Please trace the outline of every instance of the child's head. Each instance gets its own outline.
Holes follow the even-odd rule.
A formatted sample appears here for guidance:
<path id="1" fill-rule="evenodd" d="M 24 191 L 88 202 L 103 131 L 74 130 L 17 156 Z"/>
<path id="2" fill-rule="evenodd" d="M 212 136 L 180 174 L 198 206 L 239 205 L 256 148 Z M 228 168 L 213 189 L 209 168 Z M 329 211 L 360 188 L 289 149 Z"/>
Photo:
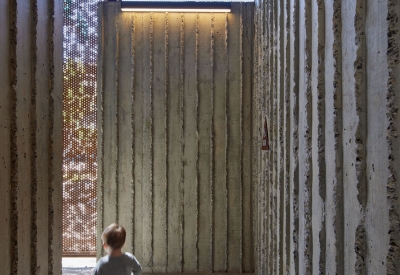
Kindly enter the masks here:
<path id="1" fill-rule="evenodd" d="M 105 244 L 114 250 L 121 249 L 125 242 L 126 234 L 126 233 L 125 229 L 117 224 L 113 223 L 104 230 L 101 237 L 103 244 Z"/>

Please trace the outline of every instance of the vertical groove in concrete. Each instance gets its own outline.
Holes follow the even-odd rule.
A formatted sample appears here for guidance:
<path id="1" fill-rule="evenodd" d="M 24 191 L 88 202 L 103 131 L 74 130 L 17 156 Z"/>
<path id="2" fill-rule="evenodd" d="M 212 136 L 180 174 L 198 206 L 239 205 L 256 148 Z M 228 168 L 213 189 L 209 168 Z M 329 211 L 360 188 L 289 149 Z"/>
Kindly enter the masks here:
<path id="1" fill-rule="evenodd" d="M 297 1 L 291 0 L 292 11 L 291 18 L 292 16 L 291 43 L 291 58 L 292 62 L 291 67 L 291 129 L 292 136 L 291 139 L 292 142 L 291 147 L 291 151 L 293 155 L 291 162 L 291 185 L 292 207 L 291 211 L 293 211 L 291 224 L 292 228 L 292 242 L 291 248 L 293 255 L 293 259 L 291 273 L 295 274 L 299 274 L 299 249 L 298 245 L 299 223 L 299 161 L 298 157 L 299 147 L 299 135 L 298 131 L 299 111 L 299 72 L 298 74 L 299 66 L 299 41 L 298 37 L 299 33 L 299 5 Z"/>
<path id="2" fill-rule="evenodd" d="M 260 55 L 260 49 L 258 41 L 260 40 L 260 30 L 263 26 L 260 27 L 260 24 L 255 24 L 254 50 L 253 55 L 254 53 L 254 94 L 251 100 L 253 108 L 251 113 L 252 121 L 251 126 L 254 131 L 251 137 L 251 153 L 254 159 L 251 165 L 251 181 L 253 182 L 254 190 L 253 197 L 255 205 L 256 206 L 253 213 L 253 221 L 252 225 L 255 233 L 254 237 L 256 241 L 254 244 L 254 256 L 255 272 L 258 274 L 263 272 L 263 266 L 260 261 L 260 255 L 262 254 L 261 247 L 263 243 L 263 239 L 260 235 L 265 232 L 260 230 L 262 222 L 260 215 L 262 205 L 261 202 L 260 182 L 259 173 L 261 169 L 259 169 L 261 161 L 260 156 L 261 152 L 258 150 L 259 130 L 260 125 L 259 118 L 261 114 L 259 110 L 259 100 L 261 88 L 261 67 L 259 63 Z M 259 19 L 262 9 L 255 11 L 255 22 L 259 22 Z"/>
<path id="3" fill-rule="evenodd" d="M 149 171 L 149 193 L 148 197 L 149 203 L 150 216 L 149 221 L 149 233 L 150 237 L 149 244 L 150 254 L 149 256 L 151 264 L 149 264 L 151 267 L 151 271 L 153 271 L 154 265 L 154 234 L 153 236 L 154 230 L 154 174 L 153 176 L 154 168 L 154 154 L 153 150 L 154 123 L 154 65 L 153 57 L 154 53 L 154 27 L 153 12 L 150 15 L 150 34 L 149 63 L 150 67 L 149 76 L 150 87 L 149 98 L 149 103 L 150 107 L 149 114 L 149 149 L 149 161 L 145 163 L 150 164 Z"/>
<path id="4" fill-rule="evenodd" d="M 399 67 L 400 62 L 399 55 L 399 43 L 400 39 L 399 35 L 400 23 L 399 25 L 400 7 L 398 1 L 388 0 L 388 7 L 387 22 L 388 26 L 387 35 L 387 60 L 389 72 L 386 95 L 387 103 L 386 102 L 387 111 L 386 115 L 387 119 L 387 133 L 386 138 L 388 146 L 389 155 L 388 160 L 389 176 L 387 180 L 386 187 L 389 210 L 389 249 L 386 258 L 387 263 L 386 274 L 400 274 L 400 211 L 400 200 L 399 202 L 400 188 L 398 187 L 399 165 L 398 154 L 399 144 L 398 137 L 399 121 L 398 117 L 399 97 L 397 95 L 400 88 L 399 80 L 395 77 L 399 75 L 400 68 Z"/>
<path id="5" fill-rule="evenodd" d="M 266 157 L 268 178 L 266 183 L 267 187 L 266 193 L 268 209 L 267 211 L 268 215 L 266 228 L 272 228 L 268 235 L 268 266 L 267 271 L 273 274 L 274 272 L 275 251 L 274 246 L 276 230 L 275 225 L 275 219 L 274 215 L 275 211 L 274 202 L 274 191 L 275 187 L 274 172 L 275 166 L 273 161 L 276 148 L 275 145 L 275 134 L 274 128 L 277 126 L 274 123 L 275 90 L 274 83 L 274 65 L 273 58 L 275 57 L 274 50 L 274 41 L 275 37 L 274 30 L 274 9 L 273 0 L 269 0 L 268 5 L 268 15 L 269 13 L 267 33 L 269 40 L 269 46 L 267 50 L 268 62 L 267 72 L 268 78 L 266 84 L 269 89 L 269 93 L 264 99 L 265 103 L 266 101 L 269 107 L 267 111 L 270 143 L 272 149 L 267 153 Z"/>
<path id="6" fill-rule="evenodd" d="M 210 210 L 210 271 L 214 271 L 214 254 L 215 256 L 214 247 L 214 243 L 215 233 L 214 229 L 215 225 L 214 221 L 215 219 L 214 200 L 215 180 L 215 158 L 214 154 L 215 146 L 215 138 L 214 127 L 215 123 L 214 110 L 214 97 L 215 91 L 214 78 L 215 70 L 214 66 L 215 54 L 215 16 L 212 12 L 210 15 L 211 19 L 210 25 L 210 31 L 211 35 L 210 40 L 210 62 L 211 66 L 210 85 L 210 134 L 210 206 L 209 204 Z"/>
<path id="7" fill-rule="evenodd" d="M 326 258 L 325 260 L 326 248 L 325 204 L 326 192 L 326 176 L 325 143 L 325 96 L 325 19 L 325 4 L 323 0 L 316 0 L 317 10 L 317 20 L 318 24 L 317 35 L 317 64 L 316 89 L 316 112 L 315 114 L 317 122 L 316 128 L 317 132 L 317 158 L 316 160 L 318 169 L 317 173 L 318 189 L 318 193 L 322 203 L 321 216 L 321 222 L 318 235 L 319 251 L 318 259 L 319 257 L 318 268 L 319 274 L 325 274 L 326 267 L 325 269 Z"/>
<path id="8" fill-rule="evenodd" d="M 277 160 L 277 155 L 279 148 L 277 141 L 277 131 L 278 127 L 277 116 L 277 90 L 278 86 L 277 84 L 278 56 L 277 47 L 278 49 L 277 40 L 277 1 L 270 1 L 271 9 L 270 22 L 271 44 L 271 48 L 269 52 L 270 56 L 270 81 L 271 93 L 272 95 L 269 100 L 271 101 L 271 113 L 270 120 L 272 149 L 269 158 L 270 169 L 271 173 L 269 184 L 271 188 L 269 193 L 270 201 L 270 210 L 271 216 L 270 225 L 273 229 L 271 236 L 270 248 L 271 250 L 270 256 L 271 262 L 271 270 L 272 274 L 276 274 L 280 271 L 277 270 L 278 252 L 277 248 L 278 238 L 278 225 L 277 214 L 278 212 L 277 199 L 278 179 L 277 174 L 278 165 Z"/>
<path id="9" fill-rule="evenodd" d="M 225 190 L 224 206 L 225 210 L 224 215 L 225 222 L 224 220 L 224 236 L 225 240 L 224 271 L 228 270 L 229 253 L 228 228 L 229 209 L 228 187 L 228 171 L 229 167 L 228 158 L 228 148 L 229 144 L 228 135 L 230 127 L 228 122 L 229 118 L 228 112 L 229 108 L 228 104 L 229 102 L 229 81 L 228 77 L 229 63 L 228 51 L 229 51 L 228 39 L 230 35 L 228 25 L 228 13 L 225 14 L 224 33 L 224 54 L 225 58 L 224 67 L 224 76 L 225 84 L 224 88 L 225 100 L 225 113 L 224 124 L 225 122 L 224 131 L 224 145 L 225 167 L 225 175 L 224 192 Z"/>
<path id="10" fill-rule="evenodd" d="M 268 118 L 270 144 L 272 145 L 272 149 L 268 153 L 266 157 L 266 170 L 268 174 L 267 185 L 268 215 L 267 228 L 271 228 L 268 238 L 268 245 L 269 249 L 268 258 L 268 272 L 273 274 L 274 272 L 275 251 L 274 246 L 276 238 L 276 226 L 274 214 L 276 209 L 274 205 L 274 196 L 275 182 L 274 177 L 275 173 L 274 156 L 276 148 L 275 145 L 275 128 L 276 126 L 274 116 L 275 96 L 274 75 L 275 74 L 274 61 L 275 53 L 274 55 L 275 44 L 274 23 L 273 19 L 274 11 L 274 0 L 269 0 L 267 6 L 267 12 L 268 16 L 266 24 L 268 25 L 267 30 L 268 39 L 269 46 L 267 50 L 268 52 L 268 63 L 267 72 L 268 79 L 265 88 L 269 89 L 266 100 L 267 104 L 266 111 Z"/>
<path id="11" fill-rule="evenodd" d="M 132 83 L 130 88 L 131 92 L 131 121 L 132 135 L 131 139 L 132 157 L 132 185 L 130 189 L 131 193 L 131 208 L 132 210 L 130 223 L 132 228 L 131 235 L 131 250 L 133 253 L 136 249 L 135 244 L 136 244 L 135 239 L 136 221 L 135 223 L 136 210 L 135 205 L 136 198 L 135 188 L 137 179 L 135 173 L 135 165 L 136 157 L 135 153 L 136 133 L 135 129 L 136 129 L 136 110 L 135 106 L 136 98 L 135 94 L 136 72 L 136 63 L 137 65 L 135 42 L 136 38 L 135 27 L 135 15 L 133 14 L 130 18 L 130 28 L 129 35 L 131 39 L 131 44 L 130 46 L 131 54 L 130 58 L 131 62 L 131 68 L 130 70 Z M 103 49 L 102 48 L 97 50 L 100 51 Z M 97 165 L 100 165 L 99 160 Z M 99 216 L 99 213 L 96 214 Z M 97 94 L 99 95 L 99 91 Z M 99 133 L 98 138 L 99 140 Z M 96 197 L 99 198 L 99 196 Z"/>
<path id="12" fill-rule="evenodd" d="M 9 184 L 0 184 L 0 194 L 3 194 L 0 198 L 0 209 L 2 209 L 1 221 L 9 221 L 4 223 L 0 234 L 3 240 L 3 246 L 7 248 L 0 251 L 0 264 L 3 268 L 4 273 L 11 274 L 11 255 L 12 257 L 11 241 L 13 238 L 11 232 L 11 227 L 12 223 L 11 216 L 11 188 L 12 180 L 11 176 L 12 166 L 11 162 L 12 128 L 12 108 L 13 104 L 12 99 L 12 90 L 10 74 L 11 64 L 11 45 L 12 29 L 11 20 L 12 13 L 9 13 L 11 1 L 2 1 L 0 4 L 0 34 L 2 38 L 0 41 L 0 62 L 5 68 L 2 74 L 0 74 L 0 83 L 4 83 L 0 95 L 0 139 L 4 148 L 0 151 L 0 178 Z"/>
<path id="13" fill-rule="evenodd" d="M 168 146 L 169 142 L 168 127 L 169 129 L 168 120 L 168 106 L 169 92 L 168 94 L 169 84 L 168 71 L 169 65 L 168 50 L 169 38 L 169 34 L 168 13 L 165 13 L 164 18 L 164 33 L 165 41 L 164 39 L 165 44 L 164 49 L 164 73 L 165 77 L 164 86 L 164 101 L 165 99 L 164 113 L 165 117 L 164 122 L 164 129 L 165 141 L 164 145 L 165 163 L 164 162 L 165 168 L 164 176 L 165 178 L 165 194 L 164 192 L 165 200 L 165 209 L 164 213 L 165 217 L 165 227 L 164 234 L 165 242 L 166 246 L 164 251 L 165 255 L 165 261 L 164 272 L 167 272 L 168 262 L 168 210 L 169 206 L 168 199 L 168 189 L 169 185 L 168 176 Z"/>
<path id="14" fill-rule="evenodd" d="M 151 248 L 151 253 L 150 257 L 152 266 L 152 272 L 154 267 L 154 259 L 153 261 L 154 253 L 154 234 L 153 236 L 154 230 L 154 148 L 154 110 L 154 21 L 153 14 L 150 14 L 150 95 L 149 93 L 150 99 L 150 149 L 149 147 L 150 155 L 150 179 L 149 177 L 150 185 L 150 192 L 149 196 L 150 202 L 150 235 L 151 237 L 150 242 Z"/>
<path id="15" fill-rule="evenodd" d="M 359 120 L 357 126 L 355 140 L 357 148 L 356 149 L 356 159 L 355 163 L 357 178 L 357 187 L 358 193 L 357 198 L 361 206 L 365 208 L 367 200 L 367 190 L 366 167 L 367 152 L 365 147 L 367 132 L 366 126 L 367 116 L 366 80 L 366 71 L 365 69 L 367 65 L 365 56 L 366 54 L 365 35 L 366 5 L 365 1 L 358 0 L 356 3 L 356 12 L 354 20 L 355 34 L 356 34 L 355 43 L 357 48 L 356 53 L 356 59 L 354 63 L 354 70 L 356 105 L 356 112 Z"/>
<path id="16" fill-rule="evenodd" d="M 179 209 L 179 248 L 179 262 L 180 266 L 179 268 L 180 272 L 183 272 L 184 258 L 184 207 L 184 165 L 185 167 L 184 158 L 185 147 L 184 140 L 184 124 L 185 120 L 184 113 L 184 57 L 185 44 L 184 46 L 185 36 L 184 30 L 185 22 L 185 18 L 183 12 L 180 16 L 180 33 L 179 37 L 180 41 L 179 52 L 179 98 L 180 105 L 179 112 L 180 119 L 179 123 L 180 131 L 180 168 L 179 191 L 180 202 Z"/>
<path id="17" fill-rule="evenodd" d="M 355 141 L 356 145 L 355 154 L 355 163 L 357 187 L 358 192 L 357 197 L 361 210 L 361 220 L 355 232 L 355 243 L 354 248 L 356 256 L 355 269 L 356 274 L 366 274 L 366 261 L 368 248 L 367 241 L 367 234 L 365 226 L 365 209 L 368 197 L 366 169 L 367 153 L 366 149 L 367 129 L 367 114 L 368 108 L 367 104 L 366 65 L 366 54 L 367 52 L 365 34 L 366 18 L 366 2 L 359 0 L 356 3 L 356 8 L 354 20 L 356 53 L 356 58 L 354 62 L 354 74 L 355 108 L 358 119 L 355 132 Z"/>
<path id="18" fill-rule="evenodd" d="M 280 144 L 279 140 L 280 126 L 280 68 L 280 20 L 279 11 L 280 1 L 273 1 L 273 34 L 274 38 L 273 57 L 273 86 L 274 98 L 273 105 L 274 103 L 273 112 L 273 131 L 274 129 L 273 144 L 274 149 L 273 152 L 273 181 L 272 183 L 274 187 L 273 191 L 274 217 L 274 228 L 275 226 L 273 253 L 274 257 L 273 268 L 275 274 L 280 274 L 279 264 L 280 260 L 280 233 L 281 229 L 280 224 L 280 169 Z"/>
<path id="19" fill-rule="evenodd" d="M 343 134 L 342 119 L 342 49 L 342 23 L 341 0 L 333 0 L 333 16 L 332 20 L 333 42 L 333 59 L 334 63 L 333 88 L 333 126 L 334 136 L 335 176 L 333 186 L 333 198 L 334 208 L 333 225 L 335 234 L 334 238 L 335 254 L 336 273 L 340 274 L 344 274 L 344 228 L 343 224 L 344 220 L 343 197 L 343 171 L 342 167 L 343 159 L 343 149 L 342 138 Z"/>
<path id="20" fill-rule="evenodd" d="M 290 255 L 291 257 L 290 244 L 291 239 L 290 236 L 290 155 L 290 84 L 290 0 L 283 0 L 284 25 L 282 25 L 284 37 L 284 75 L 284 111 L 284 132 L 283 136 L 284 144 L 284 165 L 284 204 L 284 228 L 282 228 L 284 241 L 284 257 L 282 274 L 289 274 L 290 270 Z"/>
<path id="21" fill-rule="evenodd" d="M 199 22 L 199 13 L 196 16 L 196 29 L 195 34 L 196 32 L 195 53 L 195 85 L 196 89 L 195 104 L 195 147 L 195 195 L 196 199 L 195 208 L 196 206 L 195 215 L 196 226 L 195 229 L 195 271 L 198 272 L 199 268 L 199 217 L 199 188 L 200 190 L 199 181 L 199 176 L 200 172 L 199 167 L 199 31 L 200 27 Z"/>
<path id="22" fill-rule="evenodd" d="M 304 58 L 302 66 L 304 66 L 300 73 L 300 81 L 303 82 L 302 92 L 299 98 L 301 102 L 300 113 L 301 119 L 299 123 L 301 134 L 300 154 L 299 158 L 301 158 L 300 165 L 301 180 L 300 184 L 303 185 L 303 194 L 300 190 L 300 196 L 303 201 L 303 205 L 299 208 L 303 208 L 303 216 L 304 230 L 303 234 L 305 235 L 299 238 L 304 238 L 303 243 L 304 247 L 302 253 L 304 253 L 303 260 L 300 256 L 300 260 L 304 269 L 301 273 L 308 274 L 312 273 L 313 244 L 312 239 L 312 185 L 313 181 L 312 168 L 312 94 L 311 80 L 312 52 L 312 34 L 311 1 L 309 0 L 304 2 L 303 11 L 303 20 L 302 25 L 304 41 L 299 40 L 304 44 L 300 46 L 300 51 L 304 46 Z"/>
<path id="23" fill-rule="evenodd" d="M 259 261 L 261 252 L 261 244 L 264 240 L 260 236 L 261 232 L 260 227 L 262 222 L 259 215 L 261 206 L 259 182 L 259 176 L 258 178 L 260 159 L 260 152 L 257 147 L 258 146 L 259 132 L 259 123 L 258 119 L 260 115 L 258 102 L 260 87 L 261 86 L 260 81 L 261 69 L 259 64 L 260 48 L 258 44 L 260 37 L 260 23 L 254 25 L 254 40 L 253 56 L 254 64 L 253 68 L 254 72 L 253 85 L 254 88 L 250 103 L 252 107 L 250 116 L 252 132 L 251 131 L 250 144 L 251 149 L 249 152 L 253 159 L 249 172 L 252 183 L 251 189 L 254 191 L 251 197 L 253 199 L 254 207 L 252 218 L 251 229 L 254 234 L 254 245 L 254 262 L 255 267 L 254 270 L 257 275 L 264 269 Z M 254 12 L 254 18 L 255 22 L 259 22 L 259 18 L 262 11 L 260 8 L 259 3 L 255 2 L 255 8 L 260 10 Z"/>
<path id="24" fill-rule="evenodd" d="M 262 91 L 262 85 L 265 80 L 262 76 L 262 70 L 263 66 L 260 65 L 261 53 L 263 48 L 256 43 L 254 45 L 257 52 L 256 64 L 258 65 L 256 69 L 258 74 L 256 75 L 257 93 L 253 99 L 253 103 L 257 110 L 253 110 L 254 121 L 252 126 L 256 129 L 256 133 L 253 137 L 252 143 L 254 143 L 253 152 L 256 157 L 257 161 L 252 164 L 252 180 L 256 183 L 254 197 L 256 202 L 257 200 L 259 206 L 255 215 L 257 223 L 256 224 L 256 230 L 257 234 L 255 238 L 259 240 L 256 244 L 255 252 L 257 252 L 256 257 L 256 263 L 257 272 L 265 272 L 265 262 L 261 262 L 261 258 L 263 254 L 265 245 L 265 231 L 262 230 L 264 224 L 264 220 L 261 214 L 265 205 L 264 203 L 263 188 L 261 176 L 262 170 L 262 152 L 259 151 L 259 147 L 261 129 L 260 129 L 263 122 L 260 121 L 260 117 L 264 116 L 259 105 L 260 105 L 262 93 L 257 91 Z M 262 23 L 258 28 L 256 23 L 256 34 L 259 34 L 258 42 L 261 40 L 261 34 L 264 29 L 264 24 Z M 263 5 L 261 4 L 259 17 L 264 12 Z"/>
<path id="25" fill-rule="evenodd" d="M 264 88 L 265 90 L 268 86 L 267 93 L 264 95 L 263 102 L 267 107 L 266 114 L 265 114 L 269 133 L 270 151 L 266 152 L 263 157 L 265 162 L 265 172 L 266 176 L 264 184 L 265 187 L 264 192 L 266 207 L 265 211 L 267 216 L 265 219 L 264 227 L 273 229 L 265 232 L 266 236 L 266 243 L 267 249 L 265 257 L 266 264 L 265 270 L 267 274 L 272 273 L 273 250 L 272 246 L 274 229 L 273 225 L 272 214 L 273 209 L 272 204 L 272 171 L 273 167 L 271 163 L 271 157 L 275 148 L 273 142 L 273 123 L 272 117 L 273 97 L 272 74 L 273 71 L 272 62 L 273 34 L 272 29 L 273 22 L 272 21 L 272 0 L 266 0 L 266 12 L 264 16 L 266 17 L 265 28 L 265 35 L 267 42 L 265 55 L 266 61 L 266 67 L 263 72 L 265 77 Z"/>
<path id="26" fill-rule="evenodd" d="M 243 5 L 240 5 L 239 10 L 239 19 L 238 23 L 239 31 L 238 45 L 239 49 L 239 73 L 238 71 L 240 85 L 239 83 L 239 123 L 238 127 L 239 137 L 239 142 L 238 146 L 240 163 L 239 161 L 239 195 L 240 215 L 239 236 L 240 240 L 239 251 L 239 257 L 240 261 L 239 266 L 239 270 L 243 272 L 244 268 L 244 249 L 243 240 L 244 242 L 243 234 L 244 230 L 243 225 L 245 218 L 243 214 L 245 211 L 243 201 L 243 189 L 244 184 L 243 161 L 243 118 L 244 114 L 243 109 L 243 57 L 243 9 Z"/>
<path id="27" fill-rule="evenodd" d="M 284 228 L 285 226 L 285 212 L 284 214 L 285 209 L 284 205 L 285 201 L 285 191 L 284 162 L 284 132 L 285 128 L 284 113 L 284 107 L 285 103 L 284 99 L 285 95 L 285 85 L 284 81 L 285 71 L 284 43 L 285 39 L 284 32 L 285 28 L 284 23 L 284 0 L 280 0 L 278 8 L 278 17 L 279 15 L 278 26 L 279 50 L 279 87 L 278 91 L 279 103 L 279 119 L 278 123 L 279 127 L 278 135 L 279 151 L 278 159 L 279 163 L 279 169 L 278 173 L 279 179 L 278 183 L 279 187 L 279 266 L 278 264 L 280 274 L 284 274 L 285 248 Z"/>
<path id="28" fill-rule="evenodd" d="M 268 122 L 270 133 L 270 143 L 272 147 L 267 157 L 269 178 L 267 183 L 268 187 L 267 195 L 269 202 L 269 223 L 268 227 L 272 229 L 269 235 L 269 247 L 268 260 L 269 264 L 268 271 L 273 274 L 276 273 L 275 267 L 276 255 L 275 243 L 276 239 L 276 224 L 275 215 L 276 211 L 275 202 L 275 192 L 276 188 L 275 173 L 276 166 L 274 160 L 277 148 L 276 146 L 275 131 L 276 126 L 275 117 L 276 97 L 275 74 L 275 60 L 276 56 L 275 52 L 276 46 L 275 41 L 276 37 L 275 30 L 275 9 L 274 0 L 269 0 L 269 25 L 268 29 L 269 41 L 268 57 L 269 61 L 268 71 L 269 83 L 268 82 L 270 92 L 269 97 L 264 99 L 269 103 L 269 109 Z"/>
<path id="29" fill-rule="evenodd" d="M 30 117 L 31 141 L 30 147 L 31 153 L 30 157 L 31 173 L 30 191 L 31 193 L 31 203 L 30 207 L 31 211 L 31 221 L 30 258 L 30 271 L 31 275 L 37 275 L 37 224 L 38 211 L 37 207 L 38 171 L 37 155 L 38 157 L 37 144 L 37 130 L 38 126 L 36 109 L 38 104 L 37 100 L 38 98 L 38 93 L 36 75 L 38 68 L 37 64 L 38 60 L 38 48 L 36 43 L 38 34 L 37 27 L 38 29 L 38 4 L 36 0 L 31 2 L 31 39 L 32 63 L 31 72 L 32 76 L 30 85 L 31 93 Z"/>
<path id="30" fill-rule="evenodd" d="M 10 237 L 11 250 L 10 253 L 10 268 L 11 274 L 18 274 L 18 218 L 17 200 L 18 198 L 17 194 L 18 182 L 18 162 L 19 162 L 17 150 L 17 133 L 18 129 L 16 121 L 17 119 L 17 91 L 16 87 L 17 79 L 17 72 L 16 74 L 17 65 L 17 0 L 10 0 L 9 5 L 9 60 L 8 67 L 9 65 L 10 101 L 10 176 L 10 200 L 11 204 L 10 211 L 10 232 L 15 232 Z"/>
<path id="31" fill-rule="evenodd" d="M 367 274 L 366 269 L 365 260 L 367 256 L 366 254 L 367 252 L 368 247 L 367 246 L 367 242 L 366 238 L 367 238 L 364 222 L 362 222 L 357 228 L 355 234 L 355 243 L 354 248 L 356 255 L 355 274 Z"/>
<path id="32" fill-rule="evenodd" d="M 265 161 L 269 152 L 261 152 L 260 156 L 259 177 L 261 190 L 259 190 L 261 203 L 263 207 L 259 213 L 261 220 L 260 233 L 262 240 L 262 244 L 263 250 L 259 259 L 262 264 L 262 268 L 263 272 L 267 273 L 269 264 L 269 234 L 271 233 L 264 229 L 269 228 L 269 197 L 267 191 L 269 187 L 267 183 L 269 179 L 269 173 L 264 167 L 268 168 L 268 163 Z M 263 35 L 265 35 L 266 45 L 262 46 L 260 58 L 265 59 L 265 63 L 261 70 L 261 89 L 264 90 L 269 82 L 268 68 L 269 64 L 268 52 L 269 46 L 270 38 L 267 26 L 267 6 L 269 5 L 269 1 L 265 1 L 263 8 L 264 12 L 263 21 Z M 261 116 L 260 120 L 261 126 L 266 121 L 270 123 L 268 111 L 271 109 L 269 107 L 267 111 L 262 109 L 260 116 Z M 270 94 L 270 90 L 266 88 L 266 93 L 260 95 L 259 102 L 262 106 L 268 106 L 265 98 Z"/>
<path id="33" fill-rule="evenodd" d="M 180 118 L 180 159 L 181 161 L 179 187 L 179 195 L 180 199 L 179 212 L 179 225 L 180 231 L 179 235 L 180 245 L 179 255 L 180 259 L 180 271 L 183 272 L 184 258 L 183 259 L 184 251 L 184 241 L 183 237 L 184 233 L 184 219 L 185 217 L 183 212 L 184 210 L 184 180 L 185 182 L 184 167 L 185 163 L 184 156 L 185 151 L 184 134 L 185 129 L 184 128 L 185 121 L 184 106 L 185 99 L 184 88 L 184 79 L 185 71 L 184 67 L 185 61 L 185 18 L 184 13 L 181 13 L 180 37 L 179 58 L 179 66 L 180 70 L 179 79 L 179 94 L 180 108 L 179 112 Z"/>
<path id="34" fill-rule="evenodd" d="M 120 106 L 119 101 L 119 91 L 120 87 L 119 78 L 119 70 L 120 62 L 119 57 L 120 33 L 120 29 L 119 16 L 115 16 L 118 12 L 119 6 L 115 5 L 114 9 L 115 23 L 115 43 L 114 47 L 115 53 L 114 62 L 115 60 L 114 68 L 115 90 L 113 91 L 115 94 L 115 121 L 114 119 L 115 127 L 115 145 L 114 143 L 115 149 L 115 192 L 114 196 L 115 204 L 115 216 L 112 222 L 119 223 L 119 189 L 120 189 L 119 185 L 119 164 L 120 158 L 119 154 L 120 148 L 119 140 L 120 142 L 119 127 L 120 123 L 119 122 L 119 115 L 120 109 L 119 111 Z"/>

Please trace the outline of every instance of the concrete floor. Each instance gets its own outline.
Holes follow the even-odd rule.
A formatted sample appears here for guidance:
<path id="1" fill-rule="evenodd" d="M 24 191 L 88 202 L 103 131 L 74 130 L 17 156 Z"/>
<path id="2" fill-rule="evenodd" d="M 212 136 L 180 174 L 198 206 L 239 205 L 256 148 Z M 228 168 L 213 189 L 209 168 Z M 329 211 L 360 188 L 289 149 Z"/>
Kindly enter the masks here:
<path id="1" fill-rule="evenodd" d="M 62 259 L 62 275 L 92 275 L 92 270 L 96 263 L 96 258 L 80 257 L 67 257 Z M 200 273 L 168 273 L 168 275 L 183 275 L 181 274 L 190 275 L 204 275 L 208 274 L 219 275 L 239 275 L 234 273 L 215 273 L 204 272 Z M 142 273 L 142 275 L 150 275 L 156 273 Z M 247 275 L 244 273 L 241 273 L 240 275 Z"/>
<path id="2" fill-rule="evenodd" d="M 90 275 L 92 272 L 92 270 L 96 263 L 96 258 L 81 257 L 68 257 L 66 258 L 62 258 L 62 275 Z"/>

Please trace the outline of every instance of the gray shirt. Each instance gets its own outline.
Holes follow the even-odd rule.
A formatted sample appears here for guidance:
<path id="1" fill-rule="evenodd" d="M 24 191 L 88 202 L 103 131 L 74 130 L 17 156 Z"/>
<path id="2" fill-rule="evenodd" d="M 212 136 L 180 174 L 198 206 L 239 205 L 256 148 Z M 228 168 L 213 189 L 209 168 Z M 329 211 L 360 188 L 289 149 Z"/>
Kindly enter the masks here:
<path id="1" fill-rule="evenodd" d="M 93 271 L 92 275 L 131 275 L 132 273 L 135 275 L 141 275 L 141 266 L 135 257 L 135 256 L 130 253 L 125 253 L 120 256 L 116 257 L 111 257 L 108 255 L 100 258 L 95 267 Z"/>

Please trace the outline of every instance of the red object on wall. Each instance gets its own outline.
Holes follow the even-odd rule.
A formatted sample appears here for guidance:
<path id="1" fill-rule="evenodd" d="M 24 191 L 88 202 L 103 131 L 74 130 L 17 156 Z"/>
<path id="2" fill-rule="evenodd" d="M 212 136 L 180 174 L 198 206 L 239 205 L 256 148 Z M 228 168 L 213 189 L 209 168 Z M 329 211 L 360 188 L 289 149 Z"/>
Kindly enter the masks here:
<path id="1" fill-rule="evenodd" d="M 269 145 L 268 134 L 267 121 L 265 117 L 264 124 L 263 134 L 262 143 L 262 150 L 269 150 Z"/>

